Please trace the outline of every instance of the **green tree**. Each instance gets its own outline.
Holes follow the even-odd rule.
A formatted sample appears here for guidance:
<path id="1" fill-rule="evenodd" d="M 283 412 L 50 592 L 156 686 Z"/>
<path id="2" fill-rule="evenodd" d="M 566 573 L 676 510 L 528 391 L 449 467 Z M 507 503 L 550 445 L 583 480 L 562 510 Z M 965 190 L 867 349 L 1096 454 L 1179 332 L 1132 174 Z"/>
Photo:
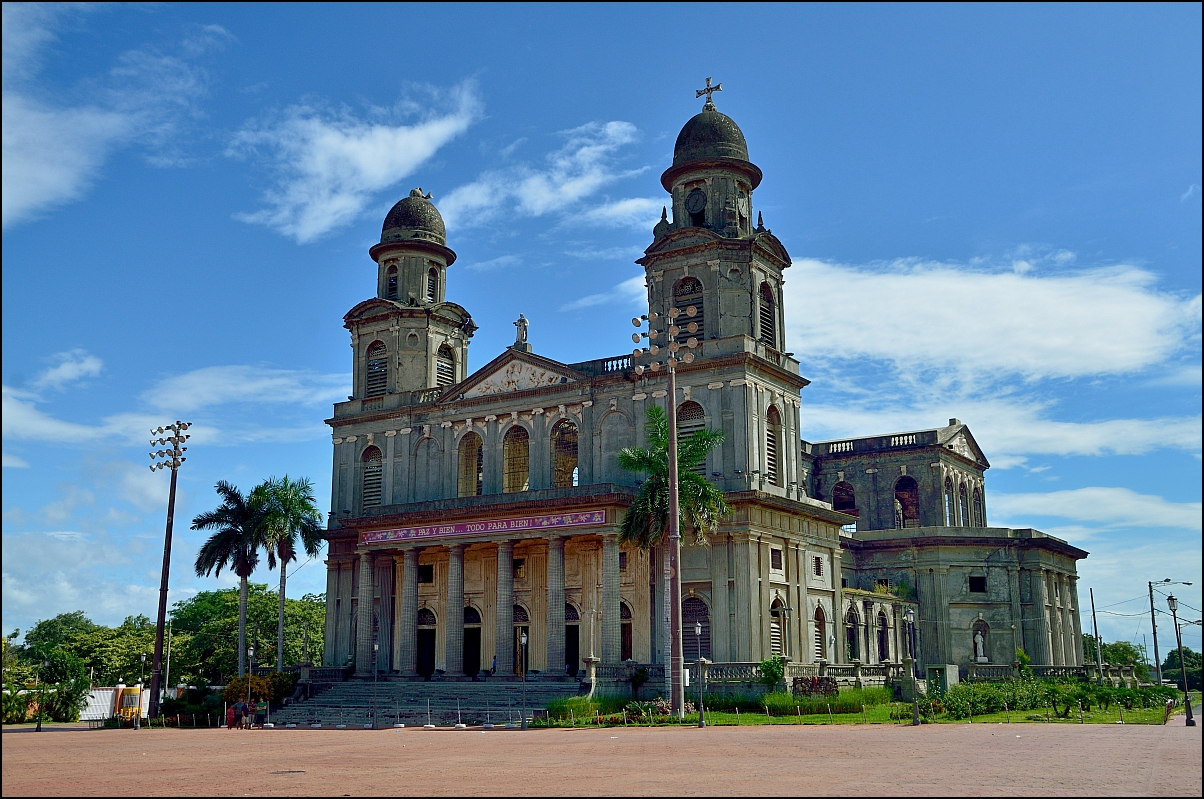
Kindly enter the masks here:
<path id="1" fill-rule="evenodd" d="M 646 411 L 645 436 L 649 446 L 645 448 L 625 448 L 618 453 L 618 463 L 624 470 L 645 475 L 633 503 L 625 512 L 620 529 L 620 540 L 647 549 L 660 546 L 667 537 L 670 519 L 669 480 L 669 428 L 666 410 L 654 405 Z M 722 492 L 694 469 L 704 463 L 708 453 L 723 443 L 723 431 L 703 429 L 679 440 L 677 450 L 679 486 L 679 527 L 684 534 L 688 534 L 695 545 L 704 545 L 721 517 L 729 512 Z M 667 647 L 670 640 L 669 621 L 665 617 L 662 621 L 663 639 Z M 669 600 L 669 582 L 665 579 L 666 608 Z"/>
<path id="2" fill-rule="evenodd" d="M 299 546 L 310 558 L 320 553 L 322 542 L 322 515 L 317 507 L 312 483 L 307 477 L 291 481 L 287 474 L 282 478 L 271 478 L 253 491 L 253 501 L 265 510 L 263 523 L 268 555 L 269 568 L 275 568 L 278 560 L 280 569 L 278 607 L 276 671 L 283 670 L 285 658 L 285 624 L 286 578 L 289 564 L 296 560 Z"/>
<path id="3" fill-rule="evenodd" d="M 198 576 L 219 575 L 222 568 L 228 567 L 240 577 L 238 651 L 239 677 L 245 673 L 246 644 L 246 622 L 248 579 L 258 564 L 260 548 L 266 546 L 263 523 L 264 511 L 260 505 L 244 495 L 232 484 L 224 480 L 218 482 L 215 487 L 223 503 L 216 509 L 198 515 L 193 519 L 192 530 L 212 529 L 216 531 L 202 546 L 196 558 L 195 569 Z"/>
<path id="4" fill-rule="evenodd" d="M 63 722 L 74 722 L 79 720 L 80 713 L 85 705 L 90 687 L 86 670 L 82 661 L 74 655 L 62 649 L 43 650 L 42 656 L 44 661 L 48 663 L 41 671 L 40 677 L 44 684 L 43 693 L 39 696 L 44 696 L 46 704 L 45 713 L 53 720 Z"/>
<path id="5" fill-rule="evenodd" d="M 1184 646 L 1183 653 L 1183 662 L 1186 667 L 1187 677 L 1187 683 L 1190 690 L 1197 690 L 1201 689 L 1202 669 L 1202 655 Z M 1164 679 L 1172 680 L 1180 690 L 1184 690 L 1182 673 L 1178 648 L 1174 647 L 1168 653 L 1162 666 L 1162 674 Z"/>
<path id="6" fill-rule="evenodd" d="M 65 649 L 80 659 L 95 683 L 102 685 L 114 685 L 120 682 L 132 685 L 143 671 L 142 655 L 147 654 L 149 659 L 154 647 L 155 627 L 145 615 L 128 616 L 116 629 L 94 624 L 92 631 L 74 638 Z"/>
<path id="7" fill-rule="evenodd" d="M 73 612 L 60 614 L 50 619 L 38 621 L 26 634 L 24 640 L 24 648 L 31 651 L 48 651 L 69 645 L 79 637 L 93 632 L 98 628 L 86 615 L 82 609 Z"/>
<path id="8" fill-rule="evenodd" d="M 1150 678 L 1150 669 L 1144 648 L 1140 646 L 1127 641 L 1117 641 L 1103 644 L 1103 663 L 1111 665 L 1133 666 L 1139 680 L 1147 682 Z M 1092 663 L 1098 663 L 1096 639 L 1091 635 L 1083 633 L 1082 638 L 1083 643 L 1084 661 Z"/>

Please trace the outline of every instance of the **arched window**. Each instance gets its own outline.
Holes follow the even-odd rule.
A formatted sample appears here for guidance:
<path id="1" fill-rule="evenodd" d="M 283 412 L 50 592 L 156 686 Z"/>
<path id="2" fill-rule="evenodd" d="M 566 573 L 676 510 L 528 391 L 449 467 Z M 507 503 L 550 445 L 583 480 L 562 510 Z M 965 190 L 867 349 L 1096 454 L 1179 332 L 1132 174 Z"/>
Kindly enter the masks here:
<path id="1" fill-rule="evenodd" d="M 464 608 L 463 619 L 463 624 L 466 626 L 480 626 L 482 623 L 480 614 L 478 610 L 471 606 L 467 606 Z"/>
<path id="2" fill-rule="evenodd" d="M 770 608 L 770 644 L 771 654 L 776 657 L 784 656 L 783 631 L 784 606 L 780 599 L 775 598 Z"/>
<path id="3" fill-rule="evenodd" d="M 906 475 L 897 480 L 894 487 L 895 503 L 895 529 L 920 527 L 919 510 L 918 485 L 915 479 Z"/>
<path id="4" fill-rule="evenodd" d="M 398 295 L 398 270 L 396 266 L 391 266 L 387 268 L 386 279 L 386 298 L 391 299 L 397 299 Z"/>
<path id="5" fill-rule="evenodd" d="M 971 526 L 969 516 L 969 506 L 968 495 L 966 486 L 963 482 L 959 487 L 959 500 L 958 505 L 960 526 L 967 527 Z"/>
<path id="6" fill-rule="evenodd" d="M 827 653 L 826 630 L 826 619 L 822 606 L 817 606 L 814 615 L 814 651 L 816 660 L 825 660 Z"/>
<path id="7" fill-rule="evenodd" d="M 366 375 L 366 386 L 365 397 L 383 396 L 386 392 L 388 385 L 388 354 L 386 346 L 381 341 L 375 341 L 368 347 L 366 364 L 367 368 Z"/>
<path id="8" fill-rule="evenodd" d="M 954 488 L 951 479 L 947 477 L 944 484 L 945 504 L 945 522 L 946 526 L 957 526 Z"/>
<path id="9" fill-rule="evenodd" d="M 705 412 L 699 403 L 692 401 L 687 401 L 677 408 L 677 436 L 679 451 L 684 441 L 690 438 L 694 432 L 705 428 Z M 693 471 L 700 475 L 706 475 L 706 465 L 705 461 L 694 466 Z"/>
<path id="10" fill-rule="evenodd" d="M 781 486 L 781 471 L 779 467 L 779 453 L 782 439 L 781 432 L 781 419 L 776 407 L 770 406 L 766 419 L 766 441 L 765 439 L 767 477 L 774 486 Z"/>
<path id="11" fill-rule="evenodd" d="M 682 600 L 681 610 L 683 645 L 683 656 L 687 661 L 696 660 L 700 657 L 711 659 L 711 648 L 709 614 L 708 607 L 702 599 L 695 597 L 688 597 Z M 701 636 L 696 635 L 695 631 L 696 623 L 700 623 L 702 629 Z"/>
<path id="12" fill-rule="evenodd" d="M 436 383 L 437 387 L 446 387 L 455 383 L 455 358 L 452 349 L 447 344 L 443 344 L 437 349 L 436 360 Z"/>
<path id="13" fill-rule="evenodd" d="M 503 443 L 503 493 L 514 493 L 527 491 L 529 487 L 529 436 L 525 428 L 515 424 L 506 433 Z"/>
<path id="14" fill-rule="evenodd" d="M 776 316 L 774 310 L 774 299 L 772 291 L 767 283 L 762 283 L 759 293 L 759 313 L 760 331 L 759 340 L 770 347 L 777 348 L 776 337 Z"/>
<path id="15" fill-rule="evenodd" d="M 530 623 L 529 615 L 525 607 L 517 604 L 513 606 L 513 624 L 518 625 L 525 625 Z"/>
<path id="16" fill-rule="evenodd" d="M 975 488 L 973 492 L 973 524 L 977 527 L 985 527 L 985 520 L 983 510 L 982 496 L 979 489 Z"/>
<path id="17" fill-rule="evenodd" d="M 685 345 L 692 336 L 701 343 L 705 337 L 703 291 L 702 283 L 695 277 L 686 277 L 677 283 L 674 289 L 674 302 L 687 316 L 679 317 L 678 324 L 680 331 L 677 337 L 678 343 Z M 695 315 L 689 316 L 687 308 L 694 305 L 696 311 Z"/>
<path id="18" fill-rule="evenodd" d="M 860 659 L 858 625 L 859 627 L 859 619 L 854 608 L 850 608 L 846 616 L 845 622 L 846 644 L 846 658 L 849 660 Z"/>
<path id="19" fill-rule="evenodd" d="M 633 659 L 633 641 L 632 612 L 630 606 L 625 602 L 620 602 L 621 642 L 621 647 L 620 660 L 625 661 Z"/>
<path id="20" fill-rule="evenodd" d="M 557 423 L 552 432 L 551 450 L 552 448 L 553 487 L 570 487 L 578 485 L 578 430 L 575 424 L 566 419 Z"/>
<path id="21" fill-rule="evenodd" d="M 437 624 L 436 616 L 432 610 L 424 607 L 419 609 L 417 615 L 417 625 L 420 627 L 427 627 L 434 628 Z"/>
<path id="22" fill-rule="evenodd" d="M 458 449 L 458 496 L 463 497 L 481 495 L 483 482 L 483 448 L 480 436 L 474 432 L 470 432 L 461 439 Z"/>
<path id="23" fill-rule="evenodd" d="M 565 619 L 566 623 L 579 623 L 580 619 L 579 612 L 572 604 L 566 603 L 565 606 Z"/>
<path id="24" fill-rule="evenodd" d="M 879 611 L 877 628 L 878 658 L 879 663 L 885 663 L 890 660 L 888 626 L 888 622 L 886 614 L 882 611 Z"/>
<path id="25" fill-rule="evenodd" d="M 368 507 L 381 505 L 382 496 L 383 459 L 380 449 L 374 446 L 369 446 L 362 454 L 363 467 L 362 500 L 362 506 Z"/>
<path id="26" fill-rule="evenodd" d="M 855 516 L 859 515 L 854 489 L 850 483 L 843 481 L 837 483 L 833 488 L 833 509 L 848 514 Z"/>
<path id="27" fill-rule="evenodd" d="M 437 302 L 438 296 L 438 272 L 436 268 L 432 267 L 428 271 L 427 275 L 426 298 L 428 303 L 433 303 Z"/>

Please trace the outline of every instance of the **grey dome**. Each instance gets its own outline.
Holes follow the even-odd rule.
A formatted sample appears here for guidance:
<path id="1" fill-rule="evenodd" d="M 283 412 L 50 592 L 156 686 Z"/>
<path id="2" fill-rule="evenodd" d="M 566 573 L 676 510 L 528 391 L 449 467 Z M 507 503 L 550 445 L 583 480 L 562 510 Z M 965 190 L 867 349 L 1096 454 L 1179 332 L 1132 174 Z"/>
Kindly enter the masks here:
<path id="1" fill-rule="evenodd" d="M 687 122 L 677 137 L 672 165 L 676 166 L 693 161 L 720 158 L 727 158 L 749 161 L 746 139 L 738 126 L 730 117 L 717 111 L 712 104 Z"/>
<path id="2" fill-rule="evenodd" d="M 411 191 L 409 196 L 396 203 L 389 212 L 384 220 L 381 239 L 382 243 L 416 238 L 435 242 L 446 247 L 446 237 L 445 226 L 441 216 L 435 206 L 419 187 Z"/>

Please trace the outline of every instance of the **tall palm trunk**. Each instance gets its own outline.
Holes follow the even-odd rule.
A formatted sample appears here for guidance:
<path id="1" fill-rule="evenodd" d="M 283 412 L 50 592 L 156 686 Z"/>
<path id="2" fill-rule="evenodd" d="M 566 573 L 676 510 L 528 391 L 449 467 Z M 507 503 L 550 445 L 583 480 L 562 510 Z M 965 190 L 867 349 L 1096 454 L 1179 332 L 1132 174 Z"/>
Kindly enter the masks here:
<path id="1" fill-rule="evenodd" d="M 239 614 L 239 637 L 238 668 L 240 677 L 246 676 L 247 672 L 246 626 L 248 601 L 248 575 L 240 575 Z"/>
<path id="2" fill-rule="evenodd" d="M 278 618 L 276 671 L 281 672 L 283 668 L 284 658 L 285 603 L 286 593 L 286 580 L 288 561 L 286 556 L 290 554 L 285 547 L 281 547 L 280 556 L 280 572 Z"/>

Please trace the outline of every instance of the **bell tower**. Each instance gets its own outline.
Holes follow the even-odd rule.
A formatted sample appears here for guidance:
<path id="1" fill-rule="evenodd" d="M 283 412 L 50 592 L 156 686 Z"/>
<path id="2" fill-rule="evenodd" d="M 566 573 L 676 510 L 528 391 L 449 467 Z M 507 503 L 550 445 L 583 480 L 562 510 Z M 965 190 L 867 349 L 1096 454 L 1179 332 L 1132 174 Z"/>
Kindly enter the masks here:
<path id="1" fill-rule="evenodd" d="M 779 240 L 757 220 L 753 222 L 753 193 L 762 180 L 762 171 L 749 160 L 747 142 L 736 121 L 718 111 L 711 96 L 723 86 L 712 86 L 708 77 L 707 86 L 696 93 L 707 98 L 701 112 L 687 122 L 677 137 L 672 166 L 661 175 L 661 184 L 672 198 L 654 229 L 654 241 L 637 262 L 645 267 L 651 310 L 665 314 L 670 307 L 694 305 L 699 312 L 696 357 L 707 357 L 739 351 L 754 352 L 780 364 L 784 355 L 784 317 L 782 311 L 783 270 L 790 266 L 790 258 Z"/>
<path id="2" fill-rule="evenodd" d="M 467 377 L 467 347 L 476 327 L 466 309 L 446 300 L 446 275 L 457 254 L 446 246 L 445 224 L 429 195 L 417 188 L 393 206 L 384 221 L 380 243 L 368 250 L 378 270 L 376 298 L 360 303 L 344 317 L 345 326 L 351 331 L 354 357 L 353 398 L 363 399 L 451 386 Z"/>

